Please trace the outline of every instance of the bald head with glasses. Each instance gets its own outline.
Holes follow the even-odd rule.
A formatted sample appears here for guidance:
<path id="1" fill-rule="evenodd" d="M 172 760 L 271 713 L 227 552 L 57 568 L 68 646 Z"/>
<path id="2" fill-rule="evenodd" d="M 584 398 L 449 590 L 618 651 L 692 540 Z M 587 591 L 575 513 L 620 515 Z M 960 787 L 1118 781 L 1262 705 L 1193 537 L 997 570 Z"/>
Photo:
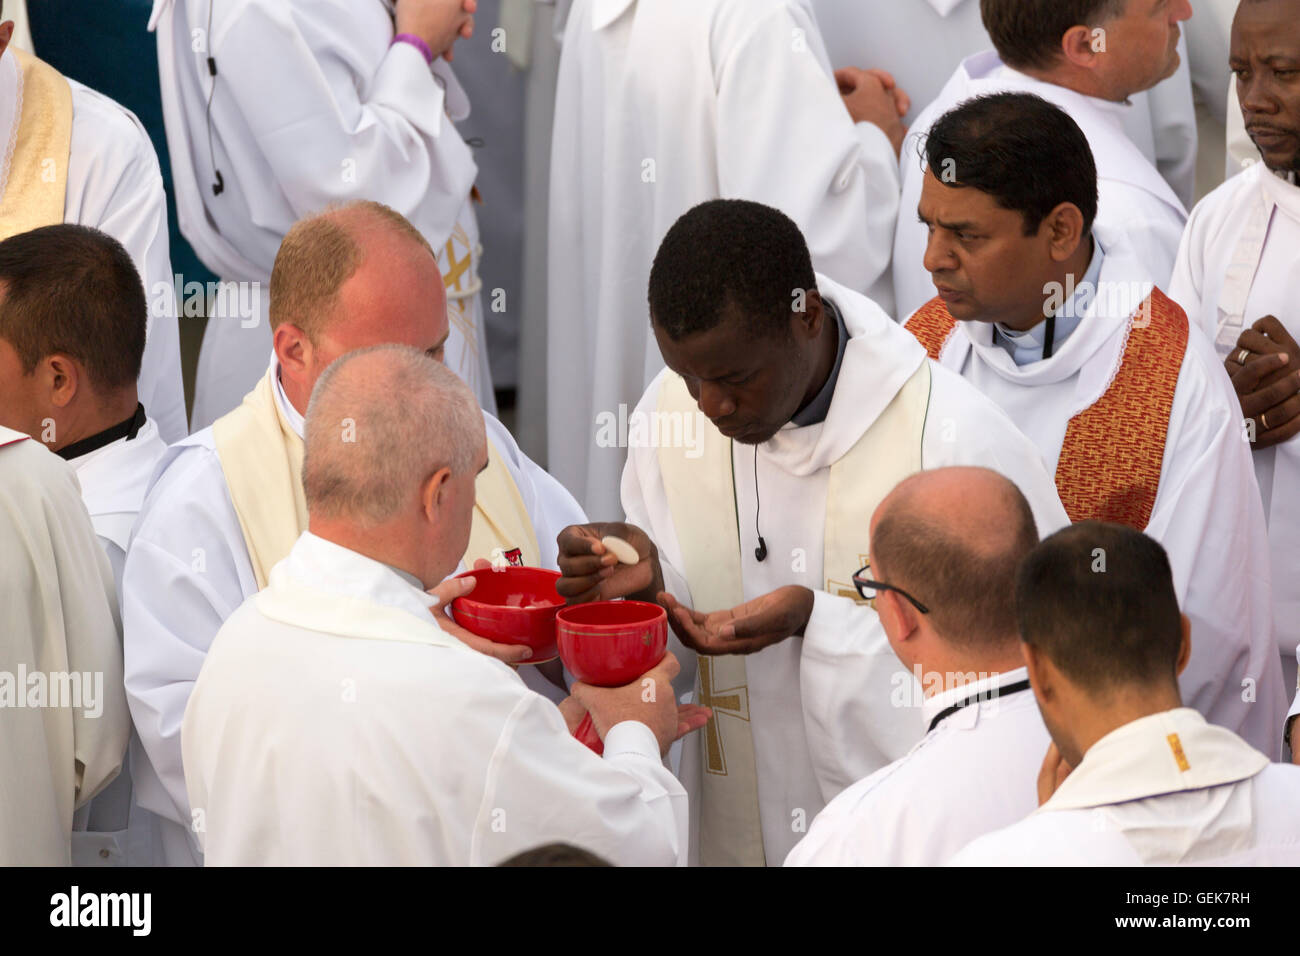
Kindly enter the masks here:
<path id="1" fill-rule="evenodd" d="M 1015 484 L 992 470 L 962 467 L 925 471 L 905 479 L 882 502 L 873 516 L 870 529 L 870 563 L 853 577 L 859 594 L 874 605 L 893 650 L 908 670 L 920 677 L 927 694 L 944 691 L 961 682 L 957 675 L 1010 671 L 1024 666 L 1017 632 L 1014 599 L 1015 574 L 1021 561 L 1039 541 L 1031 508 Z M 942 681 L 922 676 L 943 674 Z"/>

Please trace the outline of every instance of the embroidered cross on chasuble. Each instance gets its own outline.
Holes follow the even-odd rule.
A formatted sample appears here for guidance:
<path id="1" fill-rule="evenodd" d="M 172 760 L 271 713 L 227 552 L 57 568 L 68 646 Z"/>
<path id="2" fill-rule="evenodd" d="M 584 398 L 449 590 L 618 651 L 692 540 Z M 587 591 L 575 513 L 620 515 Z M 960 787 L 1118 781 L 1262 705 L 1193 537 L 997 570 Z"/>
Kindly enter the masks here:
<path id="1" fill-rule="evenodd" d="M 759 719 L 773 719 L 773 703 L 751 699 L 744 655 L 697 657 L 696 700 L 714 710 L 705 731 L 685 738 L 681 774 L 691 798 L 691 837 L 702 865 L 762 865 L 766 863 L 757 785 L 759 769 L 750 725 Z M 867 562 L 869 517 L 898 482 L 921 469 L 922 439 L 930 394 L 930 364 L 923 361 L 890 403 L 844 456 L 830 466 L 827 484 L 821 586 L 829 592 L 859 600 L 851 577 Z M 733 467 L 733 443 L 711 425 L 705 425 L 698 448 L 660 446 L 658 460 L 694 609 L 706 612 L 734 607 L 746 599 Z M 666 415 L 695 415 L 698 409 L 679 375 L 664 378 L 657 408 Z M 761 758 L 771 764 L 783 760 L 781 753 L 764 753 Z M 788 807 L 768 813 L 789 816 Z M 787 679 L 797 685 L 799 674 L 794 671 Z"/>
<path id="2" fill-rule="evenodd" d="M 1159 486 L 1162 463 L 1175 390 L 1188 339 L 1188 322 L 1182 309 L 1156 288 L 1129 319 L 1121 358 L 1105 390 L 1093 404 L 1078 413 L 1069 421 L 1054 477 L 1060 499 L 1072 522 L 1091 520 L 1118 523 L 1143 531 L 1150 521 Z M 934 298 L 908 321 L 907 327 L 937 361 L 957 326 L 940 298 Z"/>

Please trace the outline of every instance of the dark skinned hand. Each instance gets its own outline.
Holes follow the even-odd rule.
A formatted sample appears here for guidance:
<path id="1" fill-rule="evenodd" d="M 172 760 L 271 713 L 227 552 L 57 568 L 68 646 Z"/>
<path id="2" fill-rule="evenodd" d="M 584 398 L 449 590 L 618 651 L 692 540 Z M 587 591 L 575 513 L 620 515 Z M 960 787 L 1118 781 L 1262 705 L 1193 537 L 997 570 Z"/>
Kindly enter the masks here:
<path id="1" fill-rule="evenodd" d="M 1300 432 L 1300 347 L 1276 317 L 1269 315 L 1261 318 L 1239 336 L 1237 345 L 1225 360 L 1225 366 L 1239 399 L 1243 416 L 1255 422 L 1255 439 L 1252 450 L 1260 450 L 1288 440 Z"/>
<path id="2" fill-rule="evenodd" d="M 626 598 L 654 602 L 658 593 L 663 590 L 663 577 L 656 547 L 645 532 L 636 526 L 619 522 L 599 522 L 565 527 L 557 537 L 559 569 L 562 575 L 556 586 L 557 591 L 570 605 L 599 600 Z M 624 565 L 600 543 L 602 538 L 611 535 L 624 539 L 637 551 L 640 559 L 636 565 Z"/>
<path id="3" fill-rule="evenodd" d="M 792 585 L 780 588 L 731 609 L 706 614 L 686 607 L 666 592 L 659 594 L 659 602 L 667 609 L 676 634 L 685 645 L 703 655 L 752 654 L 792 636 L 802 635 L 813 609 L 813 592 L 807 588 Z"/>

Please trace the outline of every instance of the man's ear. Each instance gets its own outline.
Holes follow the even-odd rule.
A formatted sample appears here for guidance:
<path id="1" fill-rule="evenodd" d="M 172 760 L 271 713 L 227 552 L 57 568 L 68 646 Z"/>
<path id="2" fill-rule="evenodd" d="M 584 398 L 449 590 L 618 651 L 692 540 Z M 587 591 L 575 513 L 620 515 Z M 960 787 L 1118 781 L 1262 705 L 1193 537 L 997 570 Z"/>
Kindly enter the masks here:
<path id="1" fill-rule="evenodd" d="M 74 360 L 67 355 L 55 353 L 42 360 L 38 367 L 43 385 L 48 389 L 47 396 L 50 403 L 56 408 L 66 408 L 73 401 L 82 385 L 83 379 L 82 371 Z"/>
<path id="2" fill-rule="evenodd" d="M 1181 614 L 1180 618 L 1181 626 L 1181 638 L 1179 652 L 1176 664 L 1176 675 L 1181 675 L 1190 660 L 1191 648 L 1191 627 L 1190 620 L 1186 614 Z"/>
<path id="3" fill-rule="evenodd" d="M 1091 70 L 1096 68 L 1099 55 L 1104 52 L 1105 33 L 1096 34 L 1094 28 L 1087 25 L 1080 24 L 1072 27 L 1064 33 L 1061 43 L 1061 54 L 1066 62 L 1080 68 Z"/>
<path id="4" fill-rule="evenodd" d="M 821 335 L 823 325 L 826 320 L 826 310 L 817 288 L 806 289 L 802 291 L 802 310 L 799 309 L 800 301 L 792 302 L 792 320 L 796 333 L 813 342 Z"/>
<path id="5" fill-rule="evenodd" d="M 441 518 L 441 512 L 450 490 L 451 470 L 447 467 L 443 467 L 429 476 L 421 487 L 420 494 L 421 507 L 427 521 L 431 523 L 438 523 Z"/>
<path id="6" fill-rule="evenodd" d="M 916 636 L 919 626 L 919 614 L 911 604 L 892 591 L 881 591 L 875 601 L 875 608 L 883 627 L 894 643 L 902 643 Z"/>
<path id="7" fill-rule="evenodd" d="M 1036 695 L 1040 700 L 1049 699 L 1055 692 L 1052 679 L 1048 672 L 1047 660 L 1040 650 L 1022 640 L 1021 647 L 1031 684 Z"/>
<path id="8" fill-rule="evenodd" d="M 1083 213 L 1072 203 L 1067 202 L 1059 204 L 1048 216 L 1045 225 L 1048 230 L 1051 255 L 1054 261 L 1062 263 L 1075 254 L 1084 238 L 1084 226 Z"/>
<path id="9" fill-rule="evenodd" d="M 312 347 L 309 338 L 301 329 L 294 325 L 286 322 L 278 326 L 273 332 L 273 346 L 278 361 L 282 369 L 295 378 L 302 377 L 311 363 Z"/>

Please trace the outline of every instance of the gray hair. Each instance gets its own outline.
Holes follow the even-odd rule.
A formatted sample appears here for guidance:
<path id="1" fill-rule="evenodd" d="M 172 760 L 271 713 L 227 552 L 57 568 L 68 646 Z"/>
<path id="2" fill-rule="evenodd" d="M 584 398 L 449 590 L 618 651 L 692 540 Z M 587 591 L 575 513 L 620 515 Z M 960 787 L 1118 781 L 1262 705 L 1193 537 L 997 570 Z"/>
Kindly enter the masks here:
<path id="1" fill-rule="evenodd" d="M 455 475 L 478 470 L 485 435 L 482 413 L 468 387 L 444 365 L 414 347 L 391 344 L 358 349 L 339 358 L 328 367 L 315 385 L 306 415 L 303 484 L 309 513 L 325 517 L 354 519 L 366 526 L 393 519 L 409 501 L 420 483 L 445 466 Z"/>

